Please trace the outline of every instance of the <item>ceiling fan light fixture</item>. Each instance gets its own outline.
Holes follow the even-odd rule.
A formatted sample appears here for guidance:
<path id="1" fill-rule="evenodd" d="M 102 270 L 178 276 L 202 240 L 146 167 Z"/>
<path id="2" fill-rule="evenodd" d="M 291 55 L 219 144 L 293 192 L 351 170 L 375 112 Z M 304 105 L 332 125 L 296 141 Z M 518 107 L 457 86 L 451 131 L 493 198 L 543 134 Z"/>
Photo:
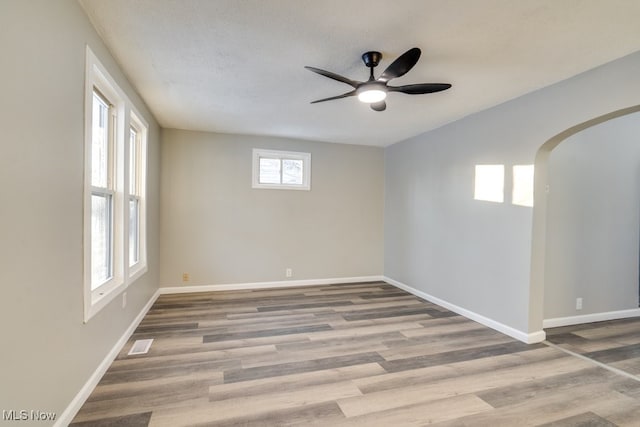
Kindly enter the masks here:
<path id="1" fill-rule="evenodd" d="M 384 100 L 387 95 L 386 91 L 376 87 L 372 88 L 363 90 L 358 92 L 358 98 L 361 102 L 370 104 L 379 102 Z"/>
<path id="2" fill-rule="evenodd" d="M 365 52 L 362 56 L 363 63 L 369 68 L 370 75 L 368 81 L 356 81 L 332 72 L 305 65 L 305 69 L 350 86 L 354 89 L 344 94 L 316 100 L 310 102 L 313 104 L 321 102 L 340 99 L 353 96 L 357 96 L 360 101 L 368 104 L 372 110 L 379 112 L 387 110 L 385 100 L 388 92 L 394 92 L 415 95 L 439 92 L 450 88 L 452 84 L 444 83 L 423 83 L 398 86 L 388 86 L 389 81 L 403 76 L 415 66 L 421 54 L 420 48 L 414 47 L 405 52 L 392 62 L 376 79 L 374 75 L 374 69 L 379 63 L 382 58 L 382 53 L 374 51 Z"/>

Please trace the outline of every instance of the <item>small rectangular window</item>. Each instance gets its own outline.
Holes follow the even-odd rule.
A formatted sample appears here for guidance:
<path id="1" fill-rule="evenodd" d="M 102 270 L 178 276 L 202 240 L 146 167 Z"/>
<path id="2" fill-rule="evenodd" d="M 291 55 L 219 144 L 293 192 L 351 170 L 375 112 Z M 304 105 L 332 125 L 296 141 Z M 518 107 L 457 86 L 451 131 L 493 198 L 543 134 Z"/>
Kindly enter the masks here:
<path id="1" fill-rule="evenodd" d="M 272 189 L 281 189 L 310 190 L 310 179 L 311 157 L 311 153 L 292 152 L 271 150 L 253 149 L 253 188 Z"/>

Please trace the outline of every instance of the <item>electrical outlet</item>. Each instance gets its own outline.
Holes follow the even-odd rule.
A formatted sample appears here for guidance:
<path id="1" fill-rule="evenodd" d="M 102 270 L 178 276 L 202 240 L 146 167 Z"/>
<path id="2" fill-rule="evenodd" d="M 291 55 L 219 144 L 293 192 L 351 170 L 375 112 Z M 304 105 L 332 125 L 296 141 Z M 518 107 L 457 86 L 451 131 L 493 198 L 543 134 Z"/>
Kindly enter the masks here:
<path id="1" fill-rule="evenodd" d="M 292 277 L 293 273 L 291 268 L 286 268 L 285 273 L 286 277 L 288 278 Z"/>
<path id="2" fill-rule="evenodd" d="M 576 299 L 576 310 L 581 310 L 583 306 L 583 299 L 581 297 Z"/>
<path id="3" fill-rule="evenodd" d="M 189 273 L 183 273 L 182 276 L 182 281 L 184 282 L 188 282 L 190 279 Z"/>
<path id="4" fill-rule="evenodd" d="M 124 292 L 122 298 L 122 308 L 125 308 L 127 303 L 127 294 L 128 293 Z"/>

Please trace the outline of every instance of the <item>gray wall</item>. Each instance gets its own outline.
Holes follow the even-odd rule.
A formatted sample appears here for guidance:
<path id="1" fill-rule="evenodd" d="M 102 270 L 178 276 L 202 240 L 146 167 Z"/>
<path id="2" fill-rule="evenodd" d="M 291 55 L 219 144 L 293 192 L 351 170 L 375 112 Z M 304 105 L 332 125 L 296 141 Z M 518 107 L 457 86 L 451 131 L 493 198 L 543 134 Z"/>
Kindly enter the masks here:
<path id="1" fill-rule="evenodd" d="M 473 201 L 473 173 L 475 164 L 505 164 L 508 170 L 515 164 L 534 164 L 537 150 L 549 139 L 572 126 L 619 109 L 640 104 L 640 52 L 574 77 L 387 148 L 385 154 L 385 275 L 464 309 L 469 310 L 524 333 L 534 333 L 541 330 L 543 314 L 543 291 L 532 280 L 532 208 L 510 205 L 510 177 L 507 175 L 505 204 Z M 543 264 L 536 257 L 536 268 Z"/>
<path id="2" fill-rule="evenodd" d="M 381 274 L 382 259 L 383 155 L 380 149 L 265 138 L 167 131 L 163 143 L 162 210 L 162 278 L 158 276 L 160 151 L 159 128 L 116 65 L 75 0 L 5 0 L 0 3 L 0 46 L 5 60 L 2 65 L 0 186 L 0 287 L 0 331 L 3 340 L 0 397 L 4 408 L 62 412 L 155 291 L 159 280 L 164 285 L 179 284 L 183 271 L 192 274 L 191 284 L 233 283 L 284 279 L 284 267 L 294 268 L 294 280 Z M 523 331 L 536 331 L 542 324 L 531 320 L 533 312 L 542 311 L 542 300 L 532 297 L 529 276 L 531 249 L 531 209 L 502 204 L 472 201 L 473 166 L 478 163 L 531 164 L 540 145 L 568 127 L 621 108 L 640 104 L 640 54 L 635 54 L 584 74 L 386 149 L 384 273 L 419 289 Z M 88 43 L 149 123 L 149 272 L 128 289 L 128 306 L 122 310 L 119 297 L 88 322 L 82 323 L 84 59 Z M 250 150 L 255 147 L 310 151 L 313 155 L 312 192 L 259 191 L 250 189 Z"/>
<path id="3" fill-rule="evenodd" d="M 182 285 L 182 273 L 190 273 L 189 285 L 214 285 L 287 280 L 284 269 L 293 268 L 293 280 L 356 277 L 382 274 L 383 256 L 383 150 L 379 148 L 263 137 L 164 130 L 162 139 L 161 264 L 161 286 Z M 311 191 L 251 189 L 252 152 L 253 148 L 311 152 Z"/>
<path id="4" fill-rule="evenodd" d="M 0 334 L 2 341 L 0 372 L 0 409 L 55 411 L 60 415 L 156 290 L 158 279 L 159 127 L 126 81 L 75 0 L 2 0 L 0 4 L 0 49 L 2 53 L 0 111 L 2 135 L 0 142 L 0 263 Z M 128 288 L 128 306 L 124 310 L 118 297 L 87 323 L 83 324 L 83 176 L 85 50 L 88 43 L 150 125 L 149 140 L 148 235 L 149 271 Z"/>
<path id="5" fill-rule="evenodd" d="M 555 318 L 638 308 L 638 270 L 640 235 L 640 115 L 636 113 L 589 128 L 565 140 L 551 152 L 548 169 L 549 193 L 547 200 L 547 241 L 545 281 L 545 318 Z M 583 298 L 583 310 L 576 310 L 577 297 Z"/>

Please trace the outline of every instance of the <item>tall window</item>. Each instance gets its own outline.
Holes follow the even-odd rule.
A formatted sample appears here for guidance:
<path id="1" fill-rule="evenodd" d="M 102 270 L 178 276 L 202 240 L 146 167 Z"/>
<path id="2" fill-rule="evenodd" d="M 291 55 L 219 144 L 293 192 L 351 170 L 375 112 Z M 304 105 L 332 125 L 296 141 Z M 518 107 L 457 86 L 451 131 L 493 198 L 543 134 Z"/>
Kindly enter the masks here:
<path id="1" fill-rule="evenodd" d="M 310 178 L 311 154 L 307 153 L 280 151 L 273 150 L 253 149 L 253 188 L 280 189 L 310 190 Z"/>
<path id="2" fill-rule="evenodd" d="M 146 188 L 146 148 L 147 126 L 134 109 L 131 103 L 92 52 L 87 48 L 85 100 L 85 173 L 84 232 L 84 278 L 85 322 L 89 319 L 136 279 L 146 272 L 145 194 Z"/>
<path id="3" fill-rule="evenodd" d="M 128 176 L 129 180 L 128 197 L 128 263 L 131 273 L 137 273 L 139 267 L 145 264 L 145 254 L 146 250 L 145 243 L 145 222 L 144 218 L 145 210 L 146 168 L 146 142 L 147 126 L 133 113 L 130 120 L 129 139 L 129 161 Z"/>
<path id="4" fill-rule="evenodd" d="M 91 166 L 91 289 L 95 290 L 113 277 L 113 269 L 114 193 L 113 165 L 115 112 L 113 112 L 111 103 L 94 87 L 92 101 Z"/>

